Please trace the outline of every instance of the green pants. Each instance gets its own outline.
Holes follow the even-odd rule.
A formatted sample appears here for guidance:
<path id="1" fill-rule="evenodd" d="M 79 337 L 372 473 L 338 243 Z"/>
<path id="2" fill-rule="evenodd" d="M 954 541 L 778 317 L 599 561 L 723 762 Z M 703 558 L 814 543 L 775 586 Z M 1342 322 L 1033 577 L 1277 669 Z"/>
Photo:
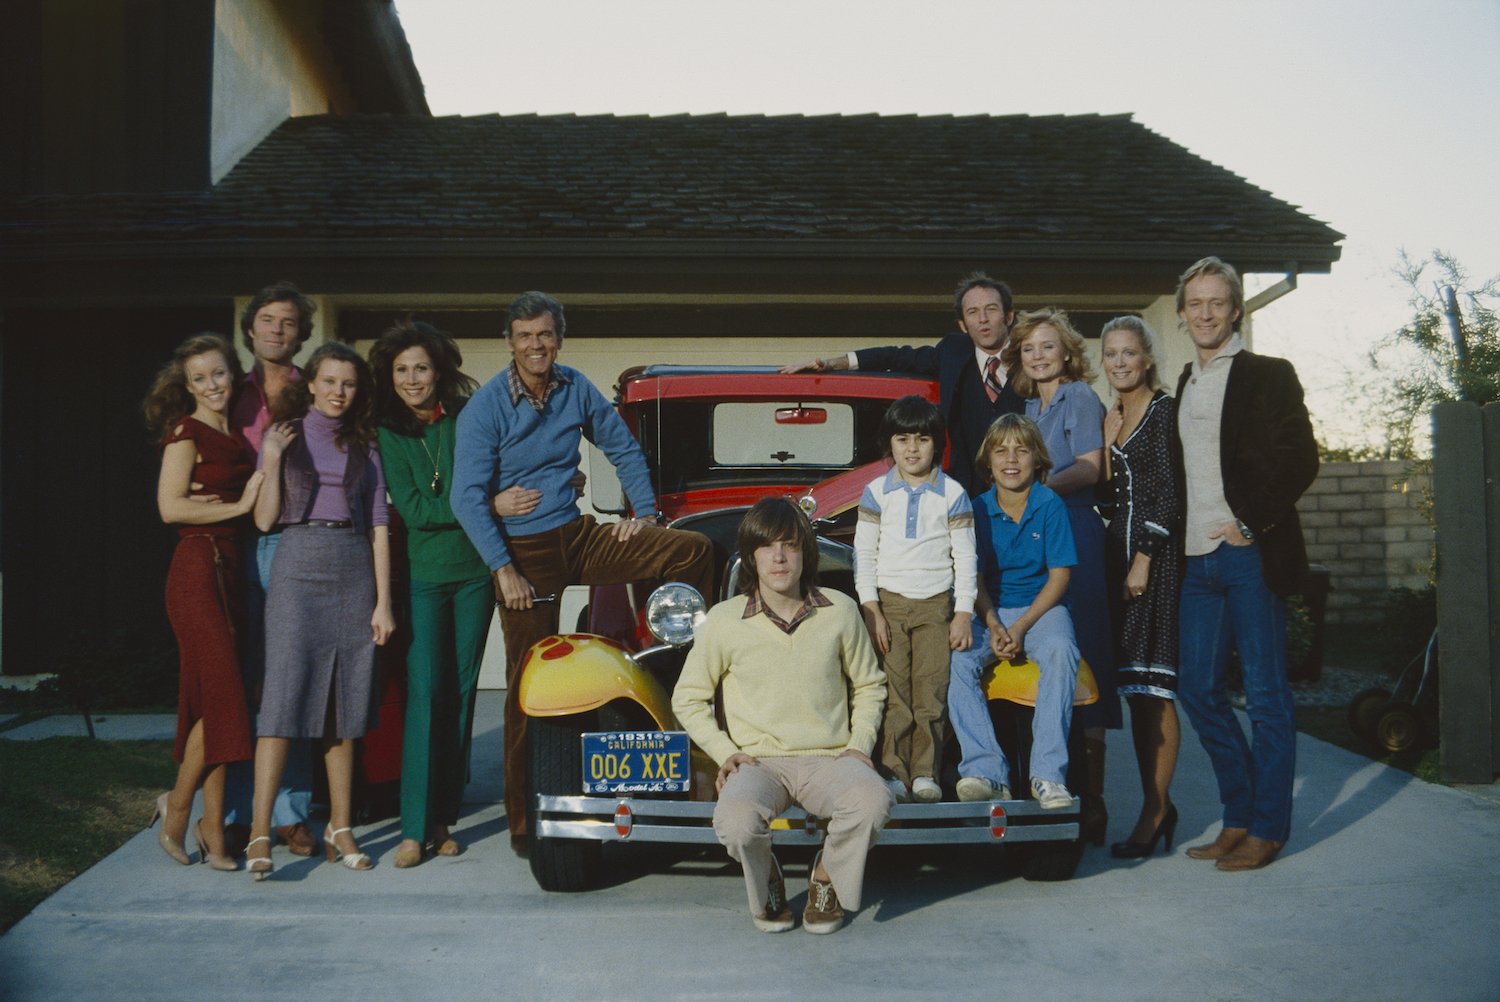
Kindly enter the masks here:
<path id="1" fill-rule="evenodd" d="M 408 654 L 408 684 L 400 791 L 402 837 L 426 844 L 431 826 L 455 824 L 458 819 L 463 790 L 467 782 L 475 691 L 495 601 L 489 576 L 453 583 L 410 582 L 412 642 Z"/>

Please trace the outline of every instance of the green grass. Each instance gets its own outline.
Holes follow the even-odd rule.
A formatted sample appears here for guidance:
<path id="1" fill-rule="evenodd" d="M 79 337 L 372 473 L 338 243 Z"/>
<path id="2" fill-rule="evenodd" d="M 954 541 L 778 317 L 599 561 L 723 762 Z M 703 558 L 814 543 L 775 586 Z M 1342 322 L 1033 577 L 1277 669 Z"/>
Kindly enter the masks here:
<path id="1" fill-rule="evenodd" d="M 177 769 L 171 758 L 170 741 L 101 741 L 84 738 L 52 738 L 38 741 L 0 741 L 0 881 L 0 933 L 12 926 L 49 895 L 139 832 L 149 820 L 153 799 L 172 784 Z"/>

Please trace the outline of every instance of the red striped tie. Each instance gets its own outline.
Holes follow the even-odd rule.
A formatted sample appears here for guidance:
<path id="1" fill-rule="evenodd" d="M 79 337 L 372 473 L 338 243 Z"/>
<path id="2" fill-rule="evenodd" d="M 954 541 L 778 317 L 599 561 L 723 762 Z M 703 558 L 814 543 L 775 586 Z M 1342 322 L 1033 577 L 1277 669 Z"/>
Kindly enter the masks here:
<path id="1" fill-rule="evenodd" d="M 986 363 L 984 381 L 985 388 L 989 398 L 992 403 L 996 401 L 1003 388 L 997 377 L 997 372 L 1000 362 L 999 356 L 990 356 Z"/>

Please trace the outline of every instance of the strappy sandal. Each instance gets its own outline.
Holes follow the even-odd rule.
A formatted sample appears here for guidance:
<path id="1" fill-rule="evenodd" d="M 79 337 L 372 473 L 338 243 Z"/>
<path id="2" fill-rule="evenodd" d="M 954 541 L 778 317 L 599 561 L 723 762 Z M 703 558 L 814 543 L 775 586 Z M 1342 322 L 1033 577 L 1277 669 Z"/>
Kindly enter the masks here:
<path id="1" fill-rule="evenodd" d="M 247 868 L 257 882 L 267 878 L 275 867 L 271 857 L 271 840 L 269 834 L 253 838 L 247 845 L 246 851 Z M 265 843 L 267 847 L 265 856 L 252 855 L 252 851 L 258 843 Z"/>
<path id="2" fill-rule="evenodd" d="M 368 855 L 362 851 L 357 851 L 353 853 L 341 853 L 335 845 L 335 839 L 339 834 L 350 833 L 352 838 L 352 828 L 346 827 L 332 830 L 331 825 L 326 828 L 323 836 L 326 855 L 330 863 L 340 863 L 348 869 L 360 871 L 372 869 L 373 864 Z"/>

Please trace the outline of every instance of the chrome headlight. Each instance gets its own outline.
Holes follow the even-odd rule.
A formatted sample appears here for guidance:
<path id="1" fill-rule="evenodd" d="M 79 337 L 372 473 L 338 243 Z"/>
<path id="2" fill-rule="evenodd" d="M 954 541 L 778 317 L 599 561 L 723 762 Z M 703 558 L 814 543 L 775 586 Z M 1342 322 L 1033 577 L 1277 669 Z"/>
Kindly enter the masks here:
<path id="1" fill-rule="evenodd" d="M 648 598 L 646 606 L 646 621 L 651 633 L 661 642 L 675 646 L 682 646 L 692 641 L 698 626 L 706 616 L 706 602 L 695 588 L 679 582 L 671 582 L 658 587 Z"/>

